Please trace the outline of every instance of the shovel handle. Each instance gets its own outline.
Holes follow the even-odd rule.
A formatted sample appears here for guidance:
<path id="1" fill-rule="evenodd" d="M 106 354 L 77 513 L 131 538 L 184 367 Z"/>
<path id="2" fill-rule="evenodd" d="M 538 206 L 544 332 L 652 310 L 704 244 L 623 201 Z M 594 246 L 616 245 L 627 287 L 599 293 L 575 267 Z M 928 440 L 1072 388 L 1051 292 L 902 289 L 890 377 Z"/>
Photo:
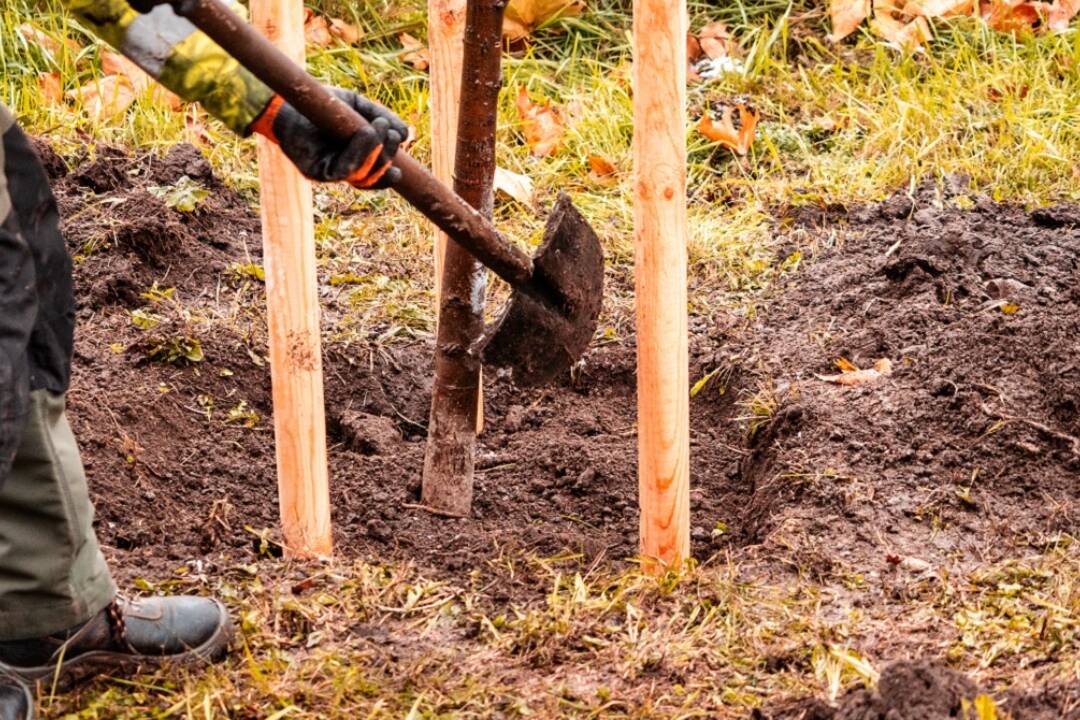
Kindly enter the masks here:
<path id="1" fill-rule="evenodd" d="M 176 12 L 191 22 L 320 129 L 344 141 L 368 127 L 367 120 L 335 96 L 300 66 L 279 50 L 267 39 L 219 0 L 171 0 Z M 533 281 L 533 264 L 530 257 L 502 237 L 490 222 L 408 154 L 400 149 L 392 161 L 402 174 L 393 189 L 451 238 L 512 286 L 548 303 L 560 304 Z"/>

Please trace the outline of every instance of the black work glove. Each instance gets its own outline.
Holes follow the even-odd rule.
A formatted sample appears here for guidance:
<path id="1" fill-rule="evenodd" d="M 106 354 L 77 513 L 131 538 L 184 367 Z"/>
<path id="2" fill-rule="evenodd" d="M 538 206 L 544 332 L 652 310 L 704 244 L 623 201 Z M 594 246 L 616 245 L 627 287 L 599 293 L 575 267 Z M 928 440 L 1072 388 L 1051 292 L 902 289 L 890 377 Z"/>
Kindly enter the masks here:
<path id="1" fill-rule="evenodd" d="M 284 153 L 307 178 L 322 182 L 346 181 L 358 188 L 377 189 L 389 187 L 400 179 L 400 170 L 391 165 L 400 143 L 408 136 L 408 128 L 402 120 L 383 106 L 353 92 L 337 88 L 330 88 L 335 95 L 363 116 L 370 123 L 370 128 L 355 135 L 345 143 L 323 132 L 279 96 L 275 96 L 259 118 L 252 124 L 251 129 L 278 144 Z"/>

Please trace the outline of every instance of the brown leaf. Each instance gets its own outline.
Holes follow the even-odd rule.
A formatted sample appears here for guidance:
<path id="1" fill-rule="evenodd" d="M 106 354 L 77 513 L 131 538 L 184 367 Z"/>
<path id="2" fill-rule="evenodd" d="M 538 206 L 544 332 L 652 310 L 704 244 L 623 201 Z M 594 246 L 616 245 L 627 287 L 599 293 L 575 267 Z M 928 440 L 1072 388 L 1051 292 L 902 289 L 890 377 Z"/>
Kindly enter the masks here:
<path id="1" fill-rule="evenodd" d="M 185 115 L 185 137 L 186 141 L 194 145 L 205 146 L 209 144 L 211 140 L 207 127 L 204 120 L 204 114 L 198 105 L 192 104 L 189 108 Z"/>
<path id="2" fill-rule="evenodd" d="M 101 54 L 101 66 L 103 74 L 107 76 L 123 76 L 130 82 L 136 97 L 140 97 L 148 93 L 150 101 L 177 111 L 183 107 L 183 100 L 165 87 L 156 83 L 153 78 L 124 56 L 104 49 Z"/>
<path id="3" fill-rule="evenodd" d="M 707 112 L 702 116 L 698 126 L 699 133 L 740 155 L 746 155 L 753 142 L 758 116 L 757 112 L 752 108 L 743 104 L 732 106 L 724 106 L 719 123 Z M 737 129 L 734 123 L 734 111 L 738 110 L 740 123 Z"/>
<path id="4" fill-rule="evenodd" d="M 503 35 L 512 43 L 527 40 L 538 27 L 556 18 L 579 15 L 585 8 L 585 0 L 510 0 L 504 13 Z"/>
<path id="5" fill-rule="evenodd" d="M 727 26 L 722 22 L 717 21 L 709 24 L 702 28 L 698 35 L 698 40 L 702 51 L 708 58 L 713 59 L 730 56 L 734 53 L 738 46 L 737 42 L 728 30 Z"/>
<path id="6" fill-rule="evenodd" d="M 404 48 L 402 56 L 402 60 L 417 69 L 423 71 L 429 67 L 430 61 L 429 50 L 421 41 L 408 33 L 403 33 L 398 37 Z"/>
<path id="7" fill-rule="evenodd" d="M 831 0 L 830 9 L 832 32 L 827 39 L 831 42 L 838 42 L 855 31 L 868 16 L 870 12 L 870 0 Z"/>
<path id="8" fill-rule="evenodd" d="M 550 99 L 546 99 L 542 105 L 533 103 L 525 87 L 520 87 L 516 105 L 526 142 L 535 157 L 544 157 L 552 155 L 560 148 L 565 129 L 565 125 L 559 108 L 553 105 Z"/>
<path id="9" fill-rule="evenodd" d="M 67 93 L 68 98 L 80 104 L 90 117 L 96 120 L 105 120 L 126 111 L 135 100 L 136 94 L 131 82 L 128 78 L 122 75 L 110 75 L 72 90 Z"/>
<path id="10" fill-rule="evenodd" d="M 842 373 L 834 375 L 817 375 L 818 379 L 823 381 L 847 386 L 851 386 L 875 382 L 892 374 L 892 362 L 885 357 L 876 361 L 872 369 L 859 369 L 847 360 L 842 358 L 837 360 L 837 365 L 841 367 Z"/>
<path id="11" fill-rule="evenodd" d="M 38 84 L 41 95 L 43 99 L 52 104 L 57 104 L 62 102 L 64 96 L 62 86 L 61 76 L 59 72 L 41 73 L 38 76 Z"/>
<path id="12" fill-rule="evenodd" d="M 356 44 L 363 36 L 363 31 L 356 26 L 345 22 L 337 18 L 330 18 L 329 23 L 329 33 L 342 42 L 349 45 Z"/>
<path id="13" fill-rule="evenodd" d="M 305 12 L 304 33 L 307 44 L 319 47 L 328 47 L 333 43 L 334 37 L 330 31 L 329 22 L 327 18 L 317 14 L 309 8 L 305 8 Z"/>

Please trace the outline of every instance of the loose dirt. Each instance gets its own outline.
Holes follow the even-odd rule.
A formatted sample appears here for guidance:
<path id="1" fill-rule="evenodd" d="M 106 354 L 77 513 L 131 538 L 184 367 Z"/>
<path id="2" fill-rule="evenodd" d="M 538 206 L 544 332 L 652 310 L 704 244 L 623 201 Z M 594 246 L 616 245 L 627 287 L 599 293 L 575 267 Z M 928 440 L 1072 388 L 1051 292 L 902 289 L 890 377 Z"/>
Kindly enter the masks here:
<path id="1" fill-rule="evenodd" d="M 691 399 L 694 553 L 702 562 L 719 555 L 745 566 L 748 577 L 805 574 L 828 581 L 855 577 L 878 589 L 883 603 L 902 598 L 910 581 L 1043 549 L 1079 533 L 1080 363 L 1080 210 L 1071 206 L 1030 211 L 967 195 L 958 182 L 850 211 L 787 212 L 776 223 L 785 247 L 775 261 L 790 269 L 750 313 L 727 312 L 718 294 L 713 315 L 692 321 L 692 379 L 710 377 Z M 69 163 L 48 155 L 76 267 L 79 320 L 70 415 L 82 445 L 97 509 L 99 533 L 121 578 L 165 578 L 179 565 L 195 563 L 206 571 L 252 561 L 274 532 L 277 510 L 261 285 L 248 268 L 261 262 L 258 220 L 247 201 L 221 184 L 195 149 L 183 144 L 161 159 L 108 150 Z M 325 353 L 335 538 L 339 553 L 378 560 L 410 559 L 431 574 L 458 579 L 500 577 L 493 603 L 540 601 L 550 580 L 498 571 L 498 557 L 507 551 L 580 554 L 581 566 L 627 563 L 637 550 L 634 348 L 618 342 L 594 348 L 574 375 L 547 389 L 519 390 L 497 372 L 486 377 L 486 429 L 480 441 L 475 516 L 453 521 L 417 507 L 430 388 L 430 343 L 394 346 L 329 344 Z M 886 718 L 954 717 L 903 710 L 884 680 L 859 709 L 819 717 Z M 889 358 L 893 373 L 870 384 L 843 386 L 823 381 L 841 357 L 862 368 Z M 1016 717 L 1059 717 L 1076 693 L 1049 689 L 1041 695 L 1015 698 Z M 186 176 L 212 192 L 190 213 L 171 208 L 161 192 Z M 930 683 L 942 697 L 955 695 L 949 677 L 903 665 L 884 677 Z M 131 314 L 154 315 L 152 328 Z"/>

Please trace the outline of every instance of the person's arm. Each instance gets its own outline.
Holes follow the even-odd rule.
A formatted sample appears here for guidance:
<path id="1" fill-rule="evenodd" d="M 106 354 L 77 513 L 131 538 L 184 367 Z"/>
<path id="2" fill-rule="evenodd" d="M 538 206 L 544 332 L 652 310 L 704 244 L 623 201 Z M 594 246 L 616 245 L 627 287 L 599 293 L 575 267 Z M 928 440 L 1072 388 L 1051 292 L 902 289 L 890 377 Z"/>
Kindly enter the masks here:
<path id="1" fill-rule="evenodd" d="M 391 164 L 400 142 L 408 136 L 408 128 L 398 117 L 380 105 L 349 91 L 337 91 L 339 96 L 367 119 L 371 126 L 344 144 L 323 134 L 219 46 L 168 5 L 159 5 L 143 15 L 124 0 L 62 0 L 78 19 L 167 88 L 186 100 L 198 102 L 210 113 L 240 135 L 257 132 L 273 140 L 307 177 L 320 181 L 349 181 L 358 187 L 375 189 L 390 186 L 400 177 L 400 171 Z M 245 9 L 233 0 L 226 0 L 234 11 L 246 17 Z"/>
<path id="2" fill-rule="evenodd" d="M 97 34 L 162 84 L 185 100 L 195 101 L 237 133 L 246 134 L 255 120 L 260 116 L 274 95 L 272 91 L 184 18 L 178 17 L 170 6 L 163 5 L 146 14 L 140 14 L 124 0 L 64 0 L 71 11 Z M 233 10 L 243 14 L 245 8 L 231 2 Z"/>

